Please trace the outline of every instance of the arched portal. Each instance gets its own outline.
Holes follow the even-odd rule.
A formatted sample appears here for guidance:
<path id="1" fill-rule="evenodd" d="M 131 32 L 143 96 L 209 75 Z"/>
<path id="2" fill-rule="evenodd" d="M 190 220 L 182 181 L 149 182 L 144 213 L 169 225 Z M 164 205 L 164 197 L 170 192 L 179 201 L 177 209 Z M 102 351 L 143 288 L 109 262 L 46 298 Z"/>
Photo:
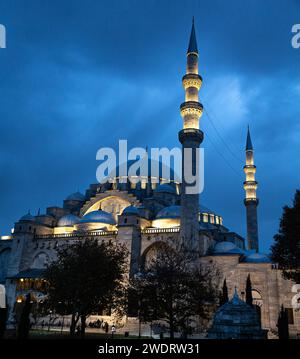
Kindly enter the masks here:
<path id="1" fill-rule="evenodd" d="M 261 314 L 262 310 L 263 300 L 261 295 L 259 291 L 255 289 L 252 289 L 252 291 L 253 305 L 256 310 L 258 314 L 260 319 L 261 319 Z"/>
<path id="2" fill-rule="evenodd" d="M 172 250 L 170 246 L 166 243 L 162 241 L 157 241 L 145 249 L 144 253 L 142 254 L 141 261 L 142 269 L 147 269 L 152 262 L 156 260 L 159 256 L 159 253 L 166 250 Z"/>

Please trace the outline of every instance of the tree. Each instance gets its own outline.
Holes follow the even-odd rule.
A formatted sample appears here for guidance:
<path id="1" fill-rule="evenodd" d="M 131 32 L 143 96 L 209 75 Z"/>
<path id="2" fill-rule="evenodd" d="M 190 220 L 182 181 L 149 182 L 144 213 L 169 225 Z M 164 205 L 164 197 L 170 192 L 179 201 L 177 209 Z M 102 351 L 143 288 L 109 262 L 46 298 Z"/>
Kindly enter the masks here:
<path id="1" fill-rule="evenodd" d="M 0 308 L 0 339 L 2 339 L 4 335 L 6 327 L 7 315 L 7 308 Z"/>
<path id="2" fill-rule="evenodd" d="M 280 268 L 283 269 L 283 274 L 284 278 L 293 280 L 297 283 L 300 283 L 300 190 L 297 190 L 294 197 L 293 206 L 291 207 L 285 206 L 283 209 L 283 214 L 281 218 L 279 232 L 274 237 L 275 243 L 272 247 L 272 254 L 271 256 L 273 261 L 279 264 Z"/>
<path id="3" fill-rule="evenodd" d="M 30 326 L 30 314 L 32 306 L 31 297 L 30 293 L 29 292 L 26 296 L 25 304 L 24 305 L 21 314 L 18 326 L 17 335 L 19 339 L 27 339 L 29 334 Z"/>
<path id="4" fill-rule="evenodd" d="M 168 246 L 162 246 L 158 252 L 157 256 L 151 260 L 147 268 L 143 271 L 143 275 L 138 278 L 131 281 L 131 290 L 139 300 L 140 304 L 139 312 L 140 318 L 143 322 L 151 322 L 155 320 L 160 320 L 166 322 L 170 333 L 170 337 L 173 338 L 176 331 L 181 331 L 185 337 L 191 329 L 191 322 L 197 317 L 208 319 L 210 312 L 211 306 L 216 304 L 218 296 L 218 289 L 219 274 L 216 268 L 211 265 L 202 266 L 191 258 L 184 252 L 179 253 Z"/>
<path id="5" fill-rule="evenodd" d="M 228 302 L 229 298 L 228 297 L 228 290 L 226 281 L 226 277 L 223 282 L 222 293 L 221 291 L 219 302 L 220 306 L 221 306 Z"/>
<path id="6" fill-rule="evenodd" d="M 251 279 L 250 278 L 250 274 L 248 274 L 246 282 L 246 303 L 252 307 L 253 305 L 252 287 Z"/>
<path id="7" fill-rule="evenodd" d="M 91 238 L 86 238 L 86 240 L 77 242 L 76 244 L 58 250 L 58 258 L 48 266 L 45 272 L 45 278 L 48 283 L 48 290 L 47 307 L 62 315 L 71 314 L 71 321 L 70 334 L 75 335 L 76 326 L 79 320 L 81 321 L 81 336 L 84 337 L 87 317 L 94 312 L 98 312 L 102 309 L 112 309 L 116 304 L 124 292 L 123 285 L 126 263 L 127 252 L 123 246 L 109 242 L 99 242 Z"/>
<path id="8" fill-rule="evenodd" d="M 288 320 L 288 315 L 286 310 L 283 305 L 282 305 L 279 313 L 277 325 L 278 329 L 278 333 L 279 339 L 289 339 L 289 335 Z"/>

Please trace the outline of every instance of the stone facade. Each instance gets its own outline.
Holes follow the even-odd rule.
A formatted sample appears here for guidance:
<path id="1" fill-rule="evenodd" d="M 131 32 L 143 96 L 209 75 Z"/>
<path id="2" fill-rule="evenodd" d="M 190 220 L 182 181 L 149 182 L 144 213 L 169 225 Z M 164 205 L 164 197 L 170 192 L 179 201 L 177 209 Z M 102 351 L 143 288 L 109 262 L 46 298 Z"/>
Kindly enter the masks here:
<path id="1" fill-rule="evenodd" d="M 99 241 L 111 241 L 124 244 L 129 252 L 128 263 L 129 267 L 128 274 L 133 275 L 144 267 L 163 245 L 175 247 L 182 243 L 197 255 L 203 263 L 215 262 L 226 282 L 231 296 L 235 287 L 242 298 L 245 294 L 246 277 L 250 274 L 253 288 L 254 301 L 260 313 L 262 326 L 271 333 L 277 330 L 276 325 L 279 311 L 282 304 L 289 310 L 290 332 L 293 337 L 300 331 L 300 312 L 292 308 L 292 283 L 282 278 L 281 272 L 266 256 L 258 252 L 258 244 L 249 249 L 243 237 L 223 225 L 223 217 L 199 203 L 199 195 L 189 195 L 185 193 L 186 183 L 180 184 L 171 176 L 168 184 L 160 173 L 158 183 L 156 178 L 152 178 L 149 166 L 149 177 L 136 184 L 129 182 L 121 183 L 117 170 L 113 183 L 91 184 L 84 194 L 78 193 L 72 194 L 65 199 L 62 207 L 48 207 L 46 213 L 33 216 L 28 213 L 15 223 L 12 235 L 4 237 L 0 241 L 0 283 L 5 284 L 9 314 L 9 322 L 13 324 L 16 308 L 25 298 L 26 293 L 31 292 L 37 301 L 43 300 L 43 283 L 42 272 L 48 262 L 55 260 L 57 247 L 68 246 L 92 236 Z M 198 73 L 198 54 L 193 26 L 188 55 L 187 72 L 183 79 L 186 97 L 181 109 L 184 124 L 179 136 L 183 147 L 191 148 L 195 151 L 202 140 L 202 132 L 198 129 L 202 108 L 198 100 L 198 93 L 202 80 Z M 248 231 L 254 228 L 257 236 L 257 225 L 256 208 L 247 205 L 247 217 Z M 247 183 L 248 199 L 254 196 L 252 179 L 247 178 L 251 183 Z M 191 166 L 195 167 L 195 159 Z"/>

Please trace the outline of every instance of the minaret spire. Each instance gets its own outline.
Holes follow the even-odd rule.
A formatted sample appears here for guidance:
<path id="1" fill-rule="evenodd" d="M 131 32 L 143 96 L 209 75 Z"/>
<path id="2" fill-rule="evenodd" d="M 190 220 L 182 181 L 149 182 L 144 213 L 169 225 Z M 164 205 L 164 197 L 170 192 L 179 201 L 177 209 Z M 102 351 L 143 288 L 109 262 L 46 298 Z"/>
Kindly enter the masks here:
<path id="1" fill-rule="evenodd" d="M 181 103 L 180 110 L 181 116 L 183 120 L 183 128 L 179 133 L 179 140 L 182 145 L 182 174 L 181 197 L 181 219 L 180 238 L 181 244 L 186 251 L 193 252 L 199 251 L 200 246 L 199 241 L 199 223 L 198 219 L 199 211 L 199 192 L 191 194 L 188 188 L 195 184 L 186 182 L 185 173 L 189 173 L 199 177 L 199 146 L 203 139 L 203 133 L 199 128 L 199 120 L 202 114 L 203 107 L 198 98 L 198 94 L 202 83 L 202 79 L 198 72 L 198 52 L 196 38 L 195 28 L 193 19 L 192 27 L 187 54 L 187 60 L 186 73 L 183 77 L 182 81 L 185 92 L 185 102 Z"/>
<path id="2" fill-rule="evenodd" d="M 190 36 L 188 50 L 187 49 L 187 54 L 191 53 L 195 53 L 198 54 L 198 52 L 196 36 L 194 22 L 194 16 L 192 22 L 192 27 Z"/>
<path id="3" fill-rule="evenodd" d="M 246 147 L 246 151 L 249 150 L 249 151 L 253 151 L 253 147 L 251 139 L 249 124 L 248 127 L 247 136 Z"/>
<path id="4" fill-rule="evenodd" d="M 257 186 L 257 182 L 255 179 L 256 167 L 254 164 L 254 152 L 252 143 L 251 138 L 249 126 L 248 127 L 246 145 L 246 150 L 245 148 L 246 156 L 246 164 L 244 167 L 244 171 L 246 175 L 246 180 L 244 183 L 245 194 L 246 194 L 245 198 L 244 203 L 246 207 L 247 225 L 247 235 L 248 249 L 252 249 L 258 252 L 258 232 L 257 215 L 257 211 L 258 199 L 256 195 Z"/>

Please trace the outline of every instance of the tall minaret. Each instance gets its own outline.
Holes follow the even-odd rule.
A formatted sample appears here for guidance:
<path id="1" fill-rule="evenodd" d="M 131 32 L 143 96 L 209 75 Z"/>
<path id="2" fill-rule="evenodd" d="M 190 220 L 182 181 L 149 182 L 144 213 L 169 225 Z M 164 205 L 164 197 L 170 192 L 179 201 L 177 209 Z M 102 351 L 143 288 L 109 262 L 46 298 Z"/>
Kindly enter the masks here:
<path id="1" fill-rule="evenodd" d="M 191 194 L 187 193 L 187 189 L 192 185 L 186 181 L 184 173 L 191 173 L 196 174 L 196 168 L 199 146 L 203 139 L 203 133 L 199 128 L 199 120 L 202 114 L 203 108 L 202 104 L 198 100 L 198 93 L 202 83 L 202 79 L 198 72 L 198 53 L 194 23 L 194 18 L 187 53 L 187 62 L 186 73 L 183 77 L 182 81 L 185 92 L 185 100 L 180 107 L 180 112 L 183 119 L 183 128 L 179 133 L 179 140 L 182 145 L 182 174 L 181 197 L 181 226 L 180 233 L 181 245 L 188 251 L 193 252 L 199 250 L 199 224 L 198 220 L 199 206 L 199 193 Z M 191 149 L 193 155 L 188 157 L 186 149 Z"/>
<path id="2" fill-rule="evenodd" d="M 253 249 L 258 253 L 258 235 L 257 212 L 257 206 L 259 201 L 256 196 L 257 184 L 255 179 L 256 167 L 254 164 L 254 153 L 250 134 L 249 125 L 248 128 L 246 146 L 246 164 L 244 167 L 244 171 L 246 175 L 246 180 L 244 183 L 244 187 L 246 194 L 244 201 L 246 207 L 247 223 L 247 235 L 248 249 Z"/>

